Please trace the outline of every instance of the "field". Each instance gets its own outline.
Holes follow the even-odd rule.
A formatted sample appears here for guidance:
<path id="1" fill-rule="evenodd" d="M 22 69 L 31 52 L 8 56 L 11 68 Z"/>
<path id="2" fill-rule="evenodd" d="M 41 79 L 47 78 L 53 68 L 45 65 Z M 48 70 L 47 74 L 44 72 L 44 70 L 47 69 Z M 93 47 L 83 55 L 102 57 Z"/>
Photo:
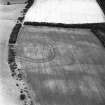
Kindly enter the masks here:
<path id="1" fill-rule="evenodd" d="M 26 79 L 32 88 L 36 97 L 34 99 L 37 103 L 47 105 L 79 105 L 77 104 L 84 105 L 86 104 L 91 105 L 104 105 L 105 93 L 104 77 L 105 73 L 104 68 L 105 70 L 105 51 L 103 47 L 101 46 L 100 42 L 95 36 L 89 29 L 76 29 L 68 28 L 70 29 L 56 28 L 39 27 L 29 26 L 25 26 L 20 32 L 18 37 L 16 50 L 17 54 L 17 59 L 20 59 L 21 65 L 23 65 L 23 69 L 25 70 L 27 75 L 27 79 Z M 54 50 L 54 56 L 52 59 L 48 59 L 51 52 L 45 48 L 49 46 L 50 43 L 50 49 Z M 44 60 L 45 58 L 49 60 Z"/>

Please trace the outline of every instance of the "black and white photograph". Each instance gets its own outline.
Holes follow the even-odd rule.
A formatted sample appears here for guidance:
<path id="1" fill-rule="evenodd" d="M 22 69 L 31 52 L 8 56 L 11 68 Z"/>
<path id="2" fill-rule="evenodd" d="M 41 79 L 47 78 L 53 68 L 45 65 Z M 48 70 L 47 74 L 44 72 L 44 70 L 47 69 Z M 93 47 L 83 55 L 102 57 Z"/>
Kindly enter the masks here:
<path id="1" fill-rule="evenodd" d="M 105 0 L 0 0 L 0 105 L 105 105 Z"/>

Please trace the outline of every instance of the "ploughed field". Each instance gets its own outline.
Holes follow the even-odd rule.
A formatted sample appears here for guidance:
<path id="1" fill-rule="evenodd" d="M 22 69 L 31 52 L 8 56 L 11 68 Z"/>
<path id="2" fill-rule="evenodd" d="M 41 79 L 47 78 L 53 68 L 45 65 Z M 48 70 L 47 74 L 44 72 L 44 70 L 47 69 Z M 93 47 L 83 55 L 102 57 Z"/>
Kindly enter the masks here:
<path id="1" fill-rule="evenodd" d="M 54 28 L 42 27 L 24 26 L 20 31 L 19 36 L 18 34 L 17 42 L 15 46 L 16 55 L 16 59 L 21 63 L 22 67 L 25 71 L 27 76 L 25 81 L 29 84 L 32 89 L 33 93 L 33 99 L 36 104 L 45 105 L 105 105 L 105 72 L 105 50 L 98 39 L 95 36 L 89 29 L 74 29 L 70 28 L 66 29 L 62 28 Z"/>

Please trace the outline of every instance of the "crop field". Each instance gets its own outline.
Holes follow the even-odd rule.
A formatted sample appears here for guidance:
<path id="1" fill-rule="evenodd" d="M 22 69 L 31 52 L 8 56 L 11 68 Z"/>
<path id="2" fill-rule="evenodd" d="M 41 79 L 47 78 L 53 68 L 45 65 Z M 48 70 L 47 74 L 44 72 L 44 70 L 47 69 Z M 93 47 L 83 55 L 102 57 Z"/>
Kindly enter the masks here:
<path id="1" fill-rule="evenodd" d="M 45 27 L 43 28 L 31 26 L 24 26 L 21 30 L 18 36 L 16 45 L 15 50 L 17 53 L 16 59 L 20 59 L 21 64 L 26 72 L 27 76 L 26 78 L 27 82 L 31 87 L 34 92 L 35 97 L 35 103 L 46 105 L 78 105 L 104 105 L 105 93 L 105 87 L 104 83 L 105 79 L 104 77 L 105 73 L 104 71 L 105 67 L 104 65 L 105 63 L 105 51 L 100 42 L 94 35 L 90 30 L 75 29 L 51 28 Z M 90 37 L 91 34 L 91 39 Z"/>

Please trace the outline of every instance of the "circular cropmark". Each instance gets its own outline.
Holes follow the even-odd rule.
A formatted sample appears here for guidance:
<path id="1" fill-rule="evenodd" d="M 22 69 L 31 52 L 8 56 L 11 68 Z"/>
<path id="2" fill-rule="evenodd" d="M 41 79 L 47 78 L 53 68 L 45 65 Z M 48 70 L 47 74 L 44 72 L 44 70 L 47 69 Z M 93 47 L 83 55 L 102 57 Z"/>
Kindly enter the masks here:
<path id="1" fill-rule="evenodd" d="M 23 60 L 32 62 L 39 63 L 47 62 L 53 59 L 55 55 L 54 50 L 53 44 L 50 42 L 53 42 L 48 39 L 49 38 L 42 37 L 36 37 L 32 40 L 29 40 L 24 42 L 19 46 L 17 47 L 21 47 L 18 49 L 21 49 L 20 53 L 23 53 L 18 56 L 18 57 L 22 59 Z"/>

